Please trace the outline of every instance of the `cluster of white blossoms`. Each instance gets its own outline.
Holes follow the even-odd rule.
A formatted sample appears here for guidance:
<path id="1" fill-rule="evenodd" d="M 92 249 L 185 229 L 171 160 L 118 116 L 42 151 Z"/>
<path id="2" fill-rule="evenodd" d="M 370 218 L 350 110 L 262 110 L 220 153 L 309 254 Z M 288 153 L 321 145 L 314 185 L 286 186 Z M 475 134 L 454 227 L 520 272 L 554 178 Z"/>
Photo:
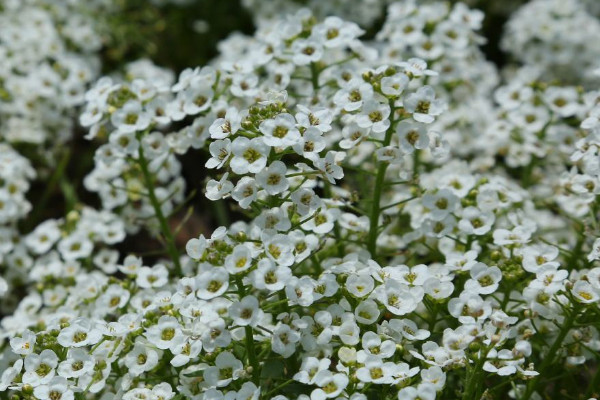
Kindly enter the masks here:
<path id="1" fill-rule="evenodd" d="M 12 237 L 18 237 L 18 232 L 16 228 L 16 223 L 26 215 L 31 210 L 32 206 L 26 198 L 26 193 L 29 188 L 31 179 L 35 178 L 35 170 L 33 169 L 29 160 L 22 156 L 7 144 L 0 142 L 0 164 L 2 167 L 0 170 L 0 264 L 3 264 L 3 259 L 13 248 Z M 7 288 L 2 289 L 2 279 L 0 276 L 0 294 L 4 294 Z"/>
<path id="2" fill-rule="evenodd" d="M 592 73 L 600 66 L 600 43 L 590 39 L 600 35 L 600 20 L 594 16 L 586 6 L 598 8 L 597 2 L 581 0 L 532 0 L 524 5 L 513 14 L 507 23 L 502 42 L 503 48 L 519 62 L 527 65 L 534 66 L 542 71 L 546 79 L 557 78 L 561 80 L 576 84 L 584 84 L 590 81 L 597 84 L 599 78 Z"/>
<path id="3" fill-rule="evenodd" d="M 599 398 L 600 214 L 600 92 L 547 80 L 552 62 L 521 60 L 531 65 L 501 76 L 479 50 L 483 14 L 463 4 L 408 1 L 390 3 L 382 30 L 371 40 L 362 40 L 363 28 L 336 15 L 322 18 L 307 9 L 263 20 L 254 36 L 234 35 L 219 44 L 220 55 L 209 65 L 186 69 L 177 76 L 145 59 L 126 65 L 124 73 L 98 79 L 77 101 L 85 101 L 79 120 L 95 150 L 94 166 L 82 184 L 101 199 L 99 210 L 79 203 L 62 218 L 49 219 L 21 234 L 17 224 L 33 207 L 24 197 L 37 169 L 5 143 L 0 143 L 0 313 L 0 399 L 36 400 L 185 400 L 464 399 L 542 399 L 555 391 L 581 399 Z M 203 196 L 220 206 L 221 226 L 180 242 L 183 222 L 173 216 L 187 204 L 199 183 L 184 179 L 181 157 L 193 160 L 206 179 L 200 188 Z M 157 239 L 150 254 L 132 253 L 122 242 L 142 231 Z M 555 62 L 549 43 L 531 39 L 526 45 Z M 591 49 L 578 49 L 573 59 L 591 56 Z M 572 7 L 570 16 L 582 12 L 572 1 Z M 42 68 L 30 75 L 39 80 Z"/>
<path id="4" fill-rule="evenodd" d="M 74 2 L 58 2 L 46 0 L 3 1 L 0 16 L 0 55 L 2 62 L 0 69 L 0 139 L 14 143 L 25 142 L 39 145 L 47 143 L 45 150 L 58 146 L 71 136 L 73 122 L 71 117 L 76 111 L 75 106 L 83 103 L 87 85 L 98 75 L 98 61 L 95 54 L 101 46 L 101 37 L 95 30 L 92 15 L 96 1 L 89 2 L 89 9 L 82 13 Z"/>
<path id="5" fill-rule="evenodd" d="M 469 153 L 480 153 L 477 142 L 481 141 L 481 133 L 489 124 L 489 116 L 493 107 L 492 91 L 498 84 L 499 78 L 495 66 L 485 58 L 478 46 L 486 41 L 478 33 L 482 26 L 484 15 L 481 11 L 469 8 L 462 3 L 457 3 L 451 7 L 448 3 L 436 2 L 422 4 L 416 1 L 404 1 L 391 4 L 388 10 L 387 17 L 381 31 L 377 35 L 376 45 L 380 48 L 382 59 L 389 63 L 398 58 L 409 60 L 416 57 L 427 62 L 430 68 L 441 73 L 426 78 L 429 84 L 435 86 L 440 95 L 448 105 L 447 109 L 435 123 L 434 129 L 444 133 L 444 140 L 449 143 L 453 153 L 462 157 Z M 437 163 L 445 162 L 447 158 L 438 158 Z"/>
<path id="6" fill-rule="evenodd" d="M 363 0 L 359 2 L 351 0 L 331 0 L 327 1 L 311 0 L 272 0 L 268 2 L 257 0 L 241 0 L 242 4 L 252 15 L 257 24 L 270 24 L 273 19 L 283 14 L 291 14 L 296 12 L 302 8 L 309 8 L 315 17 L 322 19 L 328 16 L 335 15 L 348 21 L 352 21 L 357 23 L 364 27 L 368 27 L 374 25 L 384 14 L 386 5 L 390 3 L 390 0 Z"/>
<path id="7" fill-rule="evenodd" d="M 143 135 L 139 133 L 151 127 L 161 128 L 184 117 L 187 113 L 179 111 L 170 90 L 173 80 L 173 73 L 157 67 L 146 59 L 125 66 L 127 80 L 116 82 L 107 77 L 101 78 L 86 95 L 87 102 L 86 107 L 80 118 L 81 125 L 90 129 L 87 139 L 109 139 L 96 150 L 94 168 L 84 181 L 86 189 L 98 193 L 104 209 L 118 212 L 127 224 L 128 231 L 135 232 L 143 225 L 153 226 L 156 222 L 154 205 L 161 204 L 160 209 L 166 216 L 174 209 L 173 204 L 181 202 L 186 184 L 180 176 L 181 165 L 171 150 L 172 145 L 159 130 Z M 147 186 L 153 187 L 150 192 L 146 191 Z M 133 158 L 138 162 L 132 163 Z"/>

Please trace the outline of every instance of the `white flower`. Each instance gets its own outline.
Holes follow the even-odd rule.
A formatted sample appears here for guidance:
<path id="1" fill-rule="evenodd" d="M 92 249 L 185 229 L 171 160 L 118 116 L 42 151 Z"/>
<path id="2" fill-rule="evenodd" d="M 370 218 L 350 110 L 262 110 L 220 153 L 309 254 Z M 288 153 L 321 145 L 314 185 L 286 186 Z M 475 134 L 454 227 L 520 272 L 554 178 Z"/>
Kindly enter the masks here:
<path id="1" fill-rule="evenodd" d="M 418 304 L 418 300 L 410 291 L 408 286 L 393 279 L 387 279 L 383 285 L 377 287 L 373 293 L 376 299 L 381 303 L 392 313 L 396 315 L 405 315 L 415 310 Z"/>
<path id="2" fill-rule="evenodd" d="M 388 96 L 399 96 L 408 85 L 409 83 L 409 78 L 404 74 L 396 74 L 391 76 L 386 76 L 381 79 L 381 89 L 382 93 Z"/>
<path id="3" fill-rule="evenodd" d="M 314 26 L 311 35 L 313 37 L 327 48 L 338 48 L 346 45 L 353 41 L 356 38 L 365 32 L 356 24 L 352 22 L 345 21 L 336 16 L 329 16 L 321 23 Z"/>
<path id="4" fill-rule="evenodd" d="M 357 124 L 353 122 L 345 126 L 342 130 L 342 134 L 344 138 L 340 142 L 339 144 L 342 149 L 350 149 L 356 146 L 361 142 L 367 138 L 370 132 L 370 128 L 360 128 Z"/>
<path id="5" fill-rule="evenodd" d="M 264 313 L 259 307 L 259 304 L 257 298 L 253 296 L 246 296 L 238 302 L 234 302 L 229 309 L 229 314 L 232 319 L 234 324 L 240 326 L 256 326 L 260 321 Z"/>
<path id="6" fill-rule="evenodd" d="M 240 179 L 237 183 L 231 194 L 232 198 L 237 201 L 241 208 L 246 209 L 250 207 L 250 205 L 257 197 L 258 188 L 255 179 L 250 177 L 245 176 Z"/>
<path id="7" fill-rule="evenodd" d="M 553 294 L 562 289 L 568 276 L 568 271 L 564 270 L 557 270 L 555 266 L 545 265 L 536 272 L 536 279 L 530 282 L 529 287 L 541 290 L 549 294 Z"/>
<path id="8" fill-rule="evenodd" d="M 400 141 L 400 149 L 407 154 L 412 154 L 415 149 L 424 149 L 428 147 L 429 143 L 429 136 L 427 133 L 425 126 L 420 123 L 416 123 L 409 120 L 403 120 L 398 123 L 396 127 L 396 133 Z"/>
<path id="9" fill-rule="evenodd" d="M 153 325 L 146 330 L 146 337 L 150 343 L 160 349 L 173 349 L 182 343 L 185 339 L 181 329 L 181 326 L 176 318 L 167 315 L 163 315 L 158 320 L 157 324 Z"/>
<path id="10" fill-rule="evenodd" d="M 137 131 L 142 131 L 148 127 L 151 121 L 149 114 L 145 111 L 142 110 L 142 105 L 139 101 L 131 100 L 124 104 L 122 108 L 116 110 L 111 116 L 111 122 L 121 133 L 129 133 Z"/>
<path id="11" fill-rule="evenodd" d="M 461 218 L 458 224 L 459 229 L 467 234 L 479 235 L 483 235 L 490 231 L 495 220 L 494 214 L 490 211 L 482 211 L 475 207 L 469 207 L 463 208 Z"/>
<path id="12" fill-rule="evenodd" d="M 250 276 L 253 284 L 257 289 L 264 290 L 277 291 L 284 288 L 292 275 L 290 268 L 276 265 L 270 258 L 263 258 L 258 263 L 257 269 L 251 272 Z"/>
<path id="13" fill-rule="evenodd" d="M 14 363 L 12 366 L 5 369 L 0 376 L 0 391 L 5 391 L 8 387 L 12 385 L 16 378 L 20 373 L 22 369 L 23 365 L 23 359 L 19 358 Z"/>
<path id="14" fill-rule="evenodd" d="M 431 277 L 426 280 L 423 285 L 423 288 L 426 294 L 437 300 L 441 300 L 450 297 L 450 296 L 454 290 L 454 283 L 447 281 L 443 281 L 437 278 Z"/>
<path id="15" fill-rule="evenodd" d="M 398 393 L 398 400 L 435 400 L 436 396 L 436 389 L 434 385 L 424 382 L 419 384 L 417 388 L 411 386 L 401 389 Z"/>
<path id="16" fill-rule="evenodd" d="M 158 351 L 149 346 L 148 343 L 138 340 L 136 342 L 132 350 L 128 352 L 123 361 L 128 370 L 128 373 L 134 377 L 140 376 L 143 373 L 151 370 L 158 364 L 160 355 Z"/>
<path id="17" fill-rule="evenodd" d="M 46 349 L 39 354 L 30 354 L 25 357 L 24 362 L 25 371 L 22 378 L 23 384 L 30 384 L 35 387 L 40 385 L 49 383 L 55 375 L 55 369 L 58 364 L 58 357 L 52 350 Z"/>
<path id="18" fill-rule="evenodd" d="M 364 102 L 371 100 L 373 97 L 373 88 L 370 84 L 366 83 L 361 79 L 357 79 L 351 81 L 347 86 L 338 91 L 335 95 L 333 100 L 335 104 L 342 108 L 346 111 L 351 112 L 360 109 Z"/>
<path id="19" fill-rule="evenodd" d="M 168 276 L 169 274 L 167 268 L 162 264 L 155 264 L 152 268 L 143 266 L 139 269 L 136 279 L 136 283 L 139 287 L 144 288 L 159 288 L 165 285 L 168 281 Z"/>
<path id="20" fill-rule="evenodd" d="M 209 150 L 212 156 L 205 164 L 206 168 L 212 169 L 217 168 L 221 168 L 228 160 L 231 153 L 231 139 L 225 139 L 223 140 L 217 140 L 213 142 L 209 145 Z"/>
<path id="21" fill-rule="evenodd" d="M 250 268 L 252 263 L 252 255 L 249 247 L 243 244 L 235 246 L 232 253 L 226 257 L 224 265 L 225 268 L 229 273 L 234 274 L 243 272 Z"/>
<path id="22" fill-rule="evenodd" d="M 576 281 L 571 290 L 571 292 L 579 302 L 586 304 L 597 302 L 600 298 L 598 290 L 594 289 L 590 283 L 582 280 Z"/>
<path id="23" fill-rule="evenodd" d="M 394 319 L 389 321 L 389 327 L 394 330 L 400 333 L 403 337 L 409 341 L 418 341 L 427 339 L 430 335 L 430 332 L 424 329 L 419 329 L 415 322 L 409 319 Z"/>
<path id="24" fill-rule="evenodd" d="M 493 293 L 498 289 L 499 283 L 502 278 L 502 272 L 498 267 L 494 266 L 490 267 L 478 261 L 470 270 L 471 279 L 467 280 L 464 286 L 466 291 L 468 291 L 479 294 L 489 294 Z"/>
<path id="25" fill-rule="evenodd" d="M 258 81 L 258 77 L 254 74 L 237 73 L 233 75 L 232 84 L 230 88 L 231 93 L 235 96 L 240 97 L 251 97 L 255 96 L 259 93 L 259 89 L 257 87 Z"/>
<path id="26" fill-rule="evenodd" d="M 440 391 L 444 388 L 446 381 L 446 373 L 438 366 L 433 366 L 429 368 L 421 370 L 420 374 L 423 381 L 430 384 L 434 387 L 436 391 Z"/>
<path id="27" fill-rule="evenodd" d="M 321 44 L 315 40 L 307 39 L 298 39 L 293 42 L 291 50 L 293 55 L 292 59 L 295 64 L 301 66 L 309 64 L 309 63 L 319 61 L 323 55 L 323 49 Z"/>
<path id="28" fill-rule="evenodd" d="M 340 179 L 344 177 L 344 172 L 342 167 L 338 164 L 342 161 L 346 154 L 343 152 L 328 151 L 324 158 L 320 158 L 314 161 L 315 167 L 319 169 L 324 174 L 327 179 L 331 184 L 335 184 L 336 179 Z"/>
<path id="29" fill-rule="evenodd" d="M 294 353 L 296 349 L 296 345 L 300 340 L 300 334 L 296 331 L 292 330 L 289 325 L 279 323 L 273 330 L 273 334 L 271 342 L 271 347 L 274 352 L 281 355 L 285 358 L 289 358 Z"/>
<path id="30" fill-rule="evenodd" d="M 373 355 L 368 355 L 362 363 L 364 366 L 356 370 L 356 377 L 362 382 L 380 384 L 392 384 L 395 380 L 393 376 L 397 366 L 392 362 L 382 362 L 381 358 Z"/>
<path id="31" fill-rule="evenodd" d="M 362 363 L 365 357 L 369 355 L 378 357 L 380 359 L 384 359 L 392 357 L 396 351 L 396 343 L 392 340 L 388 340 L 382 341 L 381 336 L 374 332 L 368 331 L 362 335 L 361 343 L 363 349 L 357 353 L 357 361 Z"/>
<path id="32" fill-rule="evenodd" d="M 86 350 L 79 348 L 72 348 L 68 351 L 66 360 L 61 362 L 58 366 L 57 371 L 58 375 L 67 378 L 78 378 L 92 372 L 95 364 L 95 362 L 91 355 Z"/>
<path id="33" fill-rule="evenodd" d="M 49 383 L 38 386 L 34 388 L 34 394 L 37 399 L 44 400 L 74 400 L 74 392 L 69 388 L 69 384 L 66 378 L 58 376 L 54 376 Z"/>
<path id="34" fill-rule="evenodd" d="M 374 287 L 374 281 L 368 272 L 360 272 L 360 273 L 351 275 L 346 279 L 345 286 L 347 291 L 351 294 L 356 297 L 361 298 L 370 294 Z"/>
<path id="35" fill-rule="evenodd" d="M 199 299 L 208 300 L 221 296 L 226 291 L 229 286 L 229 274 L 225 268 L 219 267 L 215 267 L 210 270 L 203 272 L 197 276 L 196 281 L 198 289 L 196 294 Z"/>
<path id="36" fill-rule="evenodd" d="M 316 375 L 321 371 L 327 371 L 331 363 L 331 360 L 326 358 L 320 359 L 314 357 L 310 357 L 306 357 L 302 360 L 302 364 L 299 371 L 294 375 L 293 379 L 299 382 L 306 384 L 313 385 Z"/>
<path id="37" fill-rule="evenodd" d="M 300 215 L 305 216 L 314 211 L 321 206 L 322 202 L 318 195 L 312 189 L 303 187 L 296 190 L 292 193 L 290 197 L 296 206 L 296 210 Z"/>
<path id="38" fill-rule="evenodd" d="M 236 400 L 258 400 L 261 392 L 261 388 L 257 387 L 254 383 L 250 382 L 243 382 L 242 387 L 238 390 Z"/>
<path id="39" fill-rule="evenodd" d="M 204 378 L 209 385 L 220 387 L 226 386 L 233 380 L 238 379 L 243 371 L 243 364 L 231 353 L 226 351 L 221 353 L 216 357 L 215 366 L 211 366 L 206 369 L 204 373 Z"/>
<path id="40" fill-rule="evenodd" d="M 310 397 L 311 400 L 322 400 L 328 398 L 336 398 L 345 389 L 349 382 L 349 378 L 346 374 L 342 373 L 333 374 L 332 372 L 327 370 L 319 372 L 314 379 L 315 383 L 319 388 L 312 391 Z"/>
<path id="41" fill-rule="evenodd" d="M 88 257 L 91 253 L 93 249 L 93 244 L 88 238 L 81 234 L 73 233 L 60 241 L 58 245 L 58 249 L 65 260 L 73 260 Z"/>
<path id="42" fill-rule="evenodd" d="M 303 229 L 311 231 L 316 234 L 324 234 L 330 232 L 334 227 L 336 221 L 339 217 L 341 213 L 339 209 L 335 208 L 331 208 L 323 211 L 315 211 L 314 217 L 310 219 L 306 222 L 301 225 Z"/>
<path id="43" fill-rule="evenodd" d="M 298 103 L 297 107 L 299 111 L 295 116 L 298 125 L 307 129 L 312 127 L 317 129 L 321 132 L 327 132 L 332 129 L 331 124 L 333 117 L 332 111 L 327 108 L 322 108 L 316 109 L 312 111 L 308 108 Z"/>
<path id="44" fill-rule="evenodd" d="M 537 273 L 542 267 L 548 266 L 556 269 L 560 266 L 559 262 L 555 261 L 559 254 L 559 251 L 557 247 L 544 244 L 535 244 L 537 245 L 527 246 L 522 249 L 522 255 L 523 259 L 522 264 L 525 271 L 533 273 Z"/>
<path id="45" fill-rule="evenodd" d="M 221 199 L 228 195 L 233 189 L 234 185 L 227 179 L 229 174 L 225 172 L 219 181 L 214 180 L 212 179 L 207 183 L 205 195 L 209 200 L 216 201 Z"/>
<path id="46" fill-rule="evenodd" d="M 275 161 L 256 175 L 256 181 L 269 195 L 275 195 L 287 190 L 289 186 L 289 182 L 285 175 L 286 175 L 287 169 L 284 163 L 280 161 Z"/>
<path id="47" fill-rule="evenodd" d="M 172 389 L 171 385 L 167 382 L 163 382 L 156 385 L 152 388 L 152 399 L 161 400 L 169 400 L 175 397 L 176 393 Z M 252 399 L 255 400 L 257 399 Z"/>
<path id="48" fill-rule="evenodd" d="M 37 337 L 35 333 L 29 330 L 25 330 L 20 337 L 15 336 L 10 339 L 10 344 L 12 351 L 16 354 L 23 355 L 27 355 L 33 353 Z"/>
<path id="49" fill-rule="evenodd" d="M 264 143 L 273 147 L 286 147 L 296 145 L 301 139 L 300 131 L 295 127 L 296 122 L 293 116 L 289 114 L 279 114 L 273 119 L 269 119 L 264 121 L 260 124 L 259 129 L 264 135 Z"/>
<path id="50" fill-rule="evenodd" d="M 56 220 L 47 220 L 37 226 L 32 233 L 26 236 L 25 242 L 29 249 L 33 251 L 36 254 L 44 254 L 61 238 L 59 226 Z"/>
<path id="51" fill-rule="evenodd" d="M 265 168 L 270 149 L 264 142 L 262 138 L 257 138 L 249 139 L 245 137 L 237 137 L 232 143 L 231 150 L 234 155 L 230 162 L 230 167 L 235 174 L 241 175 L 249 172 L 252 173 L 258 173 Z"/>
<path id="52" fill-rule="evenodd" d="M 424 75 L 427 76 L 436 76 L 439 74 L 432 70 L 427 69 L 427 64 L 424 60 L 417 58 L 411 58 L 404 62 L 400 62 L 396 64 L 405 70 L 403 71 L 410 77 L 420 77 Z M 421 33 L 417 30 L 415 30 L 416 35 L 417 34 Z"/>
<path id="53" fill-rule="evenodd" d="M 444 105 L 443 101 L 435 98 L 435 90 L 430 86 L 423 86 L 417 90 L 417 92 L 411 94 L 406 97 L 404 101 L 404 106 L 407 111 L 413 114 L 413 117 L 416 121 L 428 124 L 432 123 L 436 119 L 433 117 L 440 115 L 444 110 Z"/>
<path id="54" fill-rule="evenodd" d="M 475 323 L 477 321 L 482 321 L 488 318 L 492 311 L 491 305 L 489 301 L 484 301 L 478 294 L 468 291 L 464 291 L 457 297 L 451 298 L 448 304 L 448 310 L 452 316 L 458 319 L 460 323 L 467 324 Z"/>
<path id="55" fill-rule="evenodd" d="M 377 305 L 375 301 L 368 299 L 360 302 L 355 309 L 355 317 L 357 322 L 362 324 L 369 325 L 373 324 L 379 319 L 380 313 Z"/>
<path id="56" fill-rule="evenodd" d="M 380 103 L 375 100 L 369 100 L 363 104 L 360 114 L 357 115 L 356 120 L 357 125 L 362 128 L 369 128 L 376 133 L 381 133 L 386 131 L 390 125 L 389 117 L 391 110 L 389 105 Z"/>
<path id="57" fill-rule="evenodd" d="M 111 149 L 115 155 L 120 157 L 131 156 L 137 156 L 139 149 L 139 142 L 135 136 L 135 132 L 125 132 L 117 131 L 110 134 L 109 139 L 109 143 L 112 145 Z"/>
<path id="58" fill-rule="evenodd" d="M 302 135 L 301 139 L 298 143 L 293 146 L 294 151 L 298 154 L 312 160 L 318 159 L 318 155 L 322 150 L 326 148 L 327 144 L 322 132 L 318 129 L 314 127 L 308 127 Z"/>
<path id="59" fill-rule="evenodd" d="M 89 345 L 93 345 L 99 342 L 102 337 L 101 331 L 95 326 L 95 322 L 84 317 L 80 317 L 71 321 L 70 325 L 61 330 L 57 338 L 58 343 L 62 346 L 67 348 L 72 347 L 80 347 Z"/>
<path id="60" fill-rule="evenodd" d="M 276 234 L 272 236 L 268 236 L 263 239 L 265 254 L 272 260 L 280 266 L 287 267 L 291 266 L 294 262 L 293 247 L 291 242 L 287 236 L 283 234 Z"/>
<path id="61" fill-rule="evenodd" d="M 193 81 L 188 88 L 184 89 L 182 92 L 178 93 L 178 99 L 183 102 L 183 111 L 189 115 L 194 115 L 206 110 L 211 106 L 214 93 L 212 89 L 212 82 L 207 80 L 203 80 L 201 81 Z"/>
<path id="62" fill-rule="evenodd" d="M 133 255 L 128 255 L 124 260 L 122 265 L 117 267 L 121 272 L 128 275 L 136 275 L 142 265 L 142 259 Z"/>

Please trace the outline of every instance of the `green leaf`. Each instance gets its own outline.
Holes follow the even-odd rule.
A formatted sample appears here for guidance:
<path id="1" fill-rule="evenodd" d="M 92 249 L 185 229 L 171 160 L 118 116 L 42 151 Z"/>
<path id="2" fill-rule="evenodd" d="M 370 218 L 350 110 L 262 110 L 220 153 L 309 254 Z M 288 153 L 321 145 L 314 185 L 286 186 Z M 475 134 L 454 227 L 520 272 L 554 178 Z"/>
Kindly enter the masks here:
<path id="1" fill-rule="evenodd" d="M 197 370 L 199 371 L 194 371 L 189 373 L 183 374 L 184 376 L 189 377 L 199 377 L 203 376 L 204 372 L 204 370 Z"/>
<path id="2" fill-rule="evenodd" d="M 264 363 L 262 368 L 261 375 L 261 379 L 276 378 L 283 377 L 284 373 L 284 365 L 283 361 L 279 360 L 269 360 Z"/>

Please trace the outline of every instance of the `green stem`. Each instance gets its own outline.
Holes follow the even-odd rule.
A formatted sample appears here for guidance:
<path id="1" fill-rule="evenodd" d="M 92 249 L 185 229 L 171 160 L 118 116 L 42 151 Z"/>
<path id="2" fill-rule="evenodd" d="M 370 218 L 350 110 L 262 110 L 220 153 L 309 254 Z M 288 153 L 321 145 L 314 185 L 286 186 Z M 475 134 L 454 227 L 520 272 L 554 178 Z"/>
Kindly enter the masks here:
<path id="1" fill-rule="evenodd" d="M 320 71 L 316 63 L 312 62 L 310 65 L 311 73 L 311 80 L 312 86 L 315 92 L 317 92 L 319 88 L 319 84 L 318 83 Z"/>
<path id="2" fill-rule="evenodd" d="M 419 149 L 415 149 L 413 153 L 413 178 L 417 176 L 418 175 L 418 171 L 420 167 L 421 162 L 420 157 L 420 151 Z"/>
<path id="3" fill-rule="evenodd" d="M 343 258 L 344 254 L 344 247 L 343 242 L 341 238 L 341 233 L 339 225 L 337 221 L 335 221 L 333 231 L 335 236 L 336 242 L 337 257 Z M 332 194 L 331 185 L 329 182 L 325 182 L 324 193 L 327 198 L 332 198 Z"/>
<path id="4" fill-rule="evenodd" d="M 373 194 L 373 200 L 370 215 L 370 225 L 368 237 L 367 248 L 370 253 L 372 258 L 376 257 L 377 246 L 376 243 L 378 235 L 378 227 L 381 208 L 380 204 L 382 192 L 385 185 L 385 176 L 389 163 L 383 161 L 378 168 Z M 390 99 L 390 106 L 391 110 L 390 115 L 390 125 L 386 132 L 383 146 L 389 146 L 393 134 L 395 110 L 393 101 Z"/>
<path id="5" fill-rule="evenodd" d="M 38 222 L 42 214 L 47 208 L 46 206 L 54 190 L 61 180 L 71 157 L 71 149 L 67 147 L 64 153 L 45 187 L 44 191 L 40 198 L 37 202 L 26 224 L 25 231 L 30 231 Z"/>
<path id="6" fill-rule="evenodd" d="M 555 357 L 568 333 L 575 322 L 576 318 L 578 315 L 578 308 L 575 304 L 575 308 L 562 324 L 562 329 L 544 358 L 538 371 L 539 374 L 529 381 L 525 392 L 521 400 L 528 400 L 532 395 L 536 389 L 537 385 L 541 378 L 546 376 L 545 373 L 548 367 L 553 364 Z"/>
<path id="7" fill-rule="evenodd" d="M 288 385 L 294 382 L 294 380 L 292 379 L 290 379 L 288 380 L 266 393 L 265 398 L 270 398 L 270 396 L 278 392 L 278 390 L 279 390 Z"/>
<path id="8" fill-rule="evenodd" d="M 589 398 L 598 393 L 595 392 L 598 392 L 600 387 L 600 367 L 597 367 L 595 374 L 593 378 L 590 382 L 587 389 L 586 393 L 585 398 Z"/>
<path id="9" fill-rule="evenodd" d="M 148 190 L 148 196 L 153 207 L 160 226 L 161 231 L 166 241 L 167 250 L 174 265 L 176 276 L 182 276 L 182 270 L 179 258 L 179 254 L 175 244 L 175 240 L 167 221 L 162 211 L 161 205 L 156 195 L 153 179 L 148 167 L 148 161 L 145 156 L 142 146 L 140 144 L 138 152 L 139 157 L 138 161 Z"/>
<path id="10" fill-rule="evenodd" d="M 489 343 L 491 344 L 481 351 L 479 353 L 479 357 L 475 366 L 470 372 L 467 382 L 466 388 L 461 399 L 466 400 L 479 399 L 476 392 L 480 382 L 483 378 L 480 373 L 483 372 L 483 366 L 487 358 L 489 351 L 494 347 L 494 343 Z"/>
<path id="11" fill-rule="evenodd" d="M 214 206 L 215 215 L 217 222 L 220 226 L 228 226 L 229 224 L 229 216 L 228 211 L 223 200 L 218 200 L 213 202 L 212 201 L 213 208 Z"/>
<path id="12" fill-rule="evenodd" d="M 252 367 L 252 381 L 258 386 L 260 377 L 259 364 L 256 355 L 256 351 L 254 346 L 253 329 L 249 326 L 245 326 L 245 335 L 246 353 L 248 362 Z M 245 288 L 243 284 L 242 278 L 238 273 L 235 278 L 239 296 L 241 300 L 246 294 Z"/>

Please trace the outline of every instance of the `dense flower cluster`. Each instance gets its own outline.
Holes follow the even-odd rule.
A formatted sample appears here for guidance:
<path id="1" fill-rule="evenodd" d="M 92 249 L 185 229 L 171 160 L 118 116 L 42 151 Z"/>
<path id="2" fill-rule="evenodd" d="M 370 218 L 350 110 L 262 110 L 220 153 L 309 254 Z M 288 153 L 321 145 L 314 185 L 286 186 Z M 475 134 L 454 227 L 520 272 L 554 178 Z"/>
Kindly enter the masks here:
<path id="1" fill-rule="evenodd" d="M 572 39 L 549 35 L 547 42 L 522 32 L 548 33 L 527 23 L 531 7 L 542 7 L 533 14 L 561 22 L 540 22 L 557 31 L 589 17 L 589 26 L 600 23 L 575 3 L 534 0 L 514 15 L 505 37 L 519 35 L 522 45 L 547 59 L 521 58 L 524 67 L 511 67 L 500 84 L 500 75 L 479 50 L 483 14 L 458 2 L 454 5 L 409 0 L 390 4 L 381 31 L 372 40 L 361 40 L 364 22 L 319 14 L 340 14 L 334 3 L 319 2 L 330 10 L 299 9 L 288 15 L 264 16 L 253 36 L 236 34 L 220 43 L 220 55 L 210 65 L 186 69 L 177 76 L 147 60 L 127 64 L 123 73 L 100 78 L 84 90 L 97 71 L 91 68 L 71 94 L 73 102 L 45 89 L 67 90 L 71 72 L 61 73 L 58 48 L 54 54 L 7 68 L 14 75 L 0 80 L 0 101 L 30 104 L 31 118 L 6 105 L 7 118 L 31 118 L 47 115 L 39 107 L 60 107 L 56 123 L 68 123 L 73 107 L 83 102 L 79 123 L 95 147 L 94 166 L 82 183 L 101 200 L 99 209 L 78 203 L 64 218 L 49 219 L 26 231 L 18 225 L 33 206 L 25 199 L 31 181 L 37 176 L 29 160 L 5 143 L 0 143 L 0 288 L 4 316 L 0 322 L 0 399 L 138 399 L 168 400 L 542 398 L 556 385 L 559 389 L 577 379 L 583 386 L 571 389 L 584 399 L 599 397 L 600 229 L 600 92 L 569 84 L 584 83 L 582 74 L 569 76 L 568 81 L 546 80 L 562 62 L 557 41 Z M 173 217 L 186 203 L 186 196 L 197 183 L 184 179 L 181 160 L 191 157 L 207 177 L 201 193 L 226 215 L 212 232 L 186 237 L 184 250 L 175 237 L 182 232 Z M 144 232 L 157 240 L 156 252 L 131 254 L 120 243 Z M 42 79 L 33 101 L 19 100 L 16 81 Z M 593 48 L 578 49 L 569 41 L 568 51 L 578 60 L 595 56 Z M 62 15 L 29 2 L 32 15 Z M 368 19 L 377 8 L 366 3 L 354 10 Z M 11 1 L 1 15 L 9 22 L 17 8 Z M 43 63 L 57 76 L 45 85 Z M 49 141 L 53 124 L 34 143 Z M 98 50 L 80 43 L 79 56 Z M 575 37 L 573 44 L 590 38 L 567 29 Z"/>
<path id="2" fill-rule="evenodd" d="M 576 0 L 533 0 L 519 9 L 508 22 L 501 45 L 520 62 L 540 69 L 547 79 L 560 78 L 578 84 L 585 83 L 590 80 L 597 82 L 597 78 L 593 74 L 594 69 L 599 67 L 600 44 L 590 39 L 600 34 L 600 21 L 596 18 L 586 9 L 584 1 Z M 597 6 L 597 2 L 589 2 L 593 5 Z"/>
<path id="3" fill-rule="evenodd" d="M 94 29 L 95 25 L 91 15 L 94 2 L 90 2 L 89 9 L 83 12 L 72 2 L 57 2 L 44 0 L 3 2 L 3 9 L 0 15 L 0 54 L 3 61 L 0 70 L 0 138 L 9 142 L 23 142 L 37 144 L 48 143 L 49 147 L 58 146 L 70 137 L 72 120 L 69 116 L 76 111 L 75 106 L 84 102 L 84 95 L 88 85 L 98 74 L 98 62 L 94 54 L 101 47 L 101 38 Z"/>
<path id="4" fill-rule="evenodd" d="M 288 0 L 275 0 L 268 2 L 257 0 L 242 0 L 243 6 L 251 13 L 258 24 L 269 24 L 275 18 L 283 14 L 291 14 L 296 12 L 302 8 L 309 8 L 317 18 L 324 18 L 328 16 L 335 15 L 349 21 L 355 22 L 364 27 L 372 26 L 384 13 L 385 7 L 391 0 L 367 0 L 356 2 L 349 0 L 333 0 L 329 1 L 307 0 L 300 1 Z"/>

